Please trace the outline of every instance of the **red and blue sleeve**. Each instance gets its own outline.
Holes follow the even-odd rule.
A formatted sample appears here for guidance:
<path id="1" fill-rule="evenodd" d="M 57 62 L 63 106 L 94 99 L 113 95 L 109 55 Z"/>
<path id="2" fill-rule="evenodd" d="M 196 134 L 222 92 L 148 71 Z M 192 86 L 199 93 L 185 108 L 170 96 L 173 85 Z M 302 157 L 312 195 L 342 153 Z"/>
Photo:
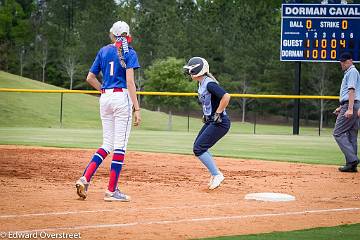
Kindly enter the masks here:
<path id="1" fill-rule="evenodd" d="M 101 59 L 100 50 L 96 57 L 89 71 L 90 72 L 95 73 L 93 74 L 98 75 L 100 73 L 101 69 Z"/>
<path id="2" fill-rule="evenodd" d="M 131 69 L 131 68 L 135 69 L 140 68 L 140 66 L 138 60 L 137 53 L 134 51 L 136 50 L 130 49 L 129 53 L 127 54 L 125 58 L 126 66 L 127 69 Z"/>

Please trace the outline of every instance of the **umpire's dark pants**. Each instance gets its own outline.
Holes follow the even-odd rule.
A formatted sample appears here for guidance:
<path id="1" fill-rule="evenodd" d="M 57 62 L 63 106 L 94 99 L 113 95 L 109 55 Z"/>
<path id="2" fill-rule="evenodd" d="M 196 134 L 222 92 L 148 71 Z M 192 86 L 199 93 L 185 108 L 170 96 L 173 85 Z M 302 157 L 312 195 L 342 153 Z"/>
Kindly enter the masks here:
<path id="1" fill-rule="evenodd" d="M 355 102 L 353 109 L 353 116 L 350 118 L 346 118 L 344 115 L 348 108 L 348 103 L 341 105 L 341 108 L 336 120 L 335 127 L 333 131 L 333 135 L 342 152 L 344 153 L 346 160 L 346 164 L 352 164 L 358 161 L 357 152 L 357 143 L 358 129 L 359 119 L 357 115 L 357 112 L 360 106 L 360 102 Z"/>
<path id="2" fill-rule="evenodd" d="M 195 155 L 196 156 L 200 156 L 210 148 L 228 132 L 230 128 L 231 122 L 230 124 L 230 120 L 225 114 L 222 118 L 222 122 L 218 124 L 215 123 L 211 121 L 204 124 L 204 125 L 198 134 L 198 135 L 195 140 L 193 147 L 193 151 Z"/>

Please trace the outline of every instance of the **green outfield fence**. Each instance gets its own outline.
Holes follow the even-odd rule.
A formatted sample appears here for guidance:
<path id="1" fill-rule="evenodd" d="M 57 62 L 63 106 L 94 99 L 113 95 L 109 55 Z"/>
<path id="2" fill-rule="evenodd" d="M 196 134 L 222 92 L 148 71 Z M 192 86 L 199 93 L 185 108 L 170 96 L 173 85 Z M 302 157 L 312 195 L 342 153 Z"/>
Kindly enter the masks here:
<path id="1" fill-rule="evenodd" d="M 99 91 L 93 90 L 56 90 L 22 89 L 4 88 L 0 88 L 0 92 L 6 92 L 29 93 L 53 93 L 60 94 L 60 110 L 59 114 L 60 128 L 63 124 L 63 94 L 100 94 Z M 279 95 L 257 94 L 236 94 L 232 93 L 234 94 L 230 94 L 232 98 L 255 99 L 293 99 L 296 101 L 297 99 L 310 100 L 339 100 L 339 96 L 323 96 L 301 95 Z M 136 95 L 145 96 L 168 96 L 193 97 L 197 96 L 197 93 L 171 92 L 150 92 L 138 91 Z M 256 132 L 257 117 L 255 112 L 250 120 L 254 123 L 253 130 L 254 135 Z M 187 129 L 189 132 L 190 126 L 190 116 L 191 115 L 187 114 Z M 319 125 L 319 136 L 320 134 L 320 123 Z M 235 113 L 239 116 L 239 111 Z M 288 114 L 290 119 L 293 117 Z"/>

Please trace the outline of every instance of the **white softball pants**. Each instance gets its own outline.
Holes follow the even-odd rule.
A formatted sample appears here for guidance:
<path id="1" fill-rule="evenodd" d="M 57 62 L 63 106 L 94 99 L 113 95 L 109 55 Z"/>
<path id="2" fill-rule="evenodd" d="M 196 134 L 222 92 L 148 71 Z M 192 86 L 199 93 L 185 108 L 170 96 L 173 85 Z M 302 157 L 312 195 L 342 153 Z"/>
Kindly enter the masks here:
<path id="1" fill-rule="evenodd" d="M 127 89 L 123 89 L 123 92 L 115 92 L 111 89 L 106 89 L 104 93 L 100 96 L 100 114 L 102 122 L 103 132 L 103 143 L 102 148 L 110 152 L 116 149 L 121 149 L 125 151 L 126 149 L 130 133 L 132 121 L 132 102 L 128 94 Z"/>

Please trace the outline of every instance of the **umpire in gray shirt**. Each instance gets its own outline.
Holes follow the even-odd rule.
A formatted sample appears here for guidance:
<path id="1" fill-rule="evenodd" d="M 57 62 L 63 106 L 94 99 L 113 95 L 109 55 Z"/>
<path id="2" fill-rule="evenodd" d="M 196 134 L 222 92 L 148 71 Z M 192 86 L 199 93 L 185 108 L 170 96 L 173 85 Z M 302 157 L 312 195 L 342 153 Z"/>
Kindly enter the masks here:
<path id="1" fill-rule="evenodd" d="M 359 163 L 359 159 L 357 156 L 357 146 L 358 124 L 359 118 L 357 113 L 360 107 L 360 76 L 358 71 L 353 64 L 351 53 L 346 52 L 341 54 L 339 61 L 342 69 L 344 71 L 344 75 L 341 86 L 340 93 L 340 106 L 336 109 L 334 113 L 337 114 L 337 117 L 333 134 L 334 137 L 341 150 L 345 156 L 346 164 L 338 169 L 343 172 L 357 172 L 357 166 Z"/>

